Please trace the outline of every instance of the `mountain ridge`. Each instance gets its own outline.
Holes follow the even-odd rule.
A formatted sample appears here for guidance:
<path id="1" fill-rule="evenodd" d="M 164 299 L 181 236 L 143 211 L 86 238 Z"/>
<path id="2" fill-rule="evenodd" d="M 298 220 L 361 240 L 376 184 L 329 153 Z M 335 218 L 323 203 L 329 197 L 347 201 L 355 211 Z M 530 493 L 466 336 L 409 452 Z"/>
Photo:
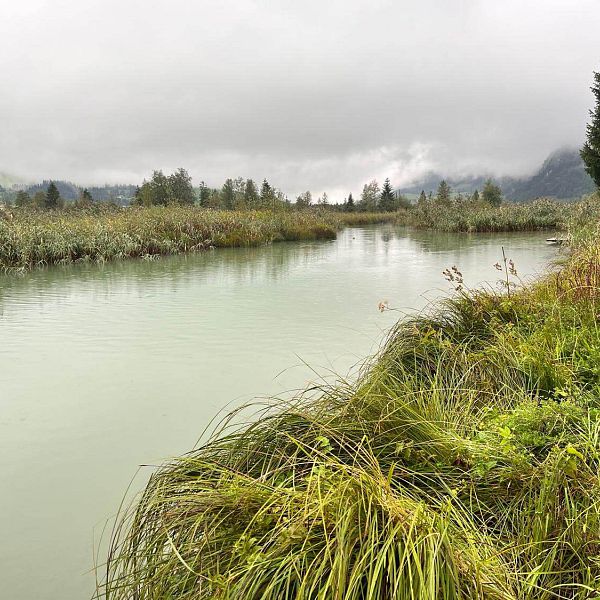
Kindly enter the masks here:
<path id="1" fill-rule="evenodd" d="M 524 201 L 534 199 L 538 197 L 552 197 L 563 200 L 571 200 L 592 192 L 596 189 L 593 180 L 585 171 L 583 162 L 578 149 L 565 147 L 552 152 L 545 160 L 537 171 L 530 176 L 518 177 L 503 176 L 498 178 L 488 174 L 482 174 L 460 177 L 446 177 L 437 172 L 430 172 L 412 184 L 401 187 L 399 191 L 404 194 L 419 194 L 422 190 L 426 193 L 435 193 L 440 182 L 445 179 L 455 192 L 472 193 L 477 189 L 481 191 L 486 180 L 490 178 L 502 188 L 505 199 L 516 201 Z"/>
<path id="2" fill-rule="evenodd" d="M 585 171 L 583 162 L 576 148 L 565 147 L 554 151 L 547 157 L 538 170 L 529 176 L 517 177 L 506 176 L 498 177 L 484 173 L 459 177 L 445 176 L 438 172 L 432 171 L 425 174 L 409 185 L 397 188 L 402 194 L 417 195 L 423 190 L 427 194 L 431 193 L 435 194 L 440 182 L 445 179 L 455 193 L 473 193 L 476 189 L 481 191 L 487 179 L 491 179 L 500 186 L 506 199 L 516 201 L 525 201 L 544 196 L 565 200 L 571 200 L 593 192 L 596 188 L 592 179 Z M 87 186 L 96 200 L 109 200 L 126 204 L 134 195 L 136 186 L 132 184 L 111 185 L 107 184 L 103 186 Z M 25 189 L 32 195 L 37 191 L 45 191 L 50 180 L 29 184 L 25 183 L 4 173 L 0 173 L 0 196 L 10 194 L 10 190 Z M 69 200 L 77 199 L 83 187 L 68 181 L 54 180 L 62 197 Z"/>

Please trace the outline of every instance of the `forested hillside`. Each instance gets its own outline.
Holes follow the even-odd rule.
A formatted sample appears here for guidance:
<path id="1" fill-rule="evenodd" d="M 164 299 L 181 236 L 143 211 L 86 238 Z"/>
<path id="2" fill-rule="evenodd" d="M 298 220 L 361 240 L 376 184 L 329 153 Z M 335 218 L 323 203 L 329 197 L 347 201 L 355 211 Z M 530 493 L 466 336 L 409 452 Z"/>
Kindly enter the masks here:
<path id="1" fill-rule="evenodd" d="M 577 149 L 565 148 L 553 152 L 533 175 L 524 178 L 504 177 L 496 179 L 507 199 L 517 201 L 529 200 L 540 197 L 552 197 L 560 199 L 572 199 L 593 192 L 595 188 L 593 181 L 585 171 L 582 160 Z M 469 193 L 482 189 L 490 174 L 480 174 L 458 178 L 447 177 L 443 174 L 432 172 L 413 184 L 401 189 L 402 193 L 409 194 L 418 194 L 423 190 L 427 193 L 431 192 L 435 193 L 440 182 L 445 179 L 455 192 Z"/>

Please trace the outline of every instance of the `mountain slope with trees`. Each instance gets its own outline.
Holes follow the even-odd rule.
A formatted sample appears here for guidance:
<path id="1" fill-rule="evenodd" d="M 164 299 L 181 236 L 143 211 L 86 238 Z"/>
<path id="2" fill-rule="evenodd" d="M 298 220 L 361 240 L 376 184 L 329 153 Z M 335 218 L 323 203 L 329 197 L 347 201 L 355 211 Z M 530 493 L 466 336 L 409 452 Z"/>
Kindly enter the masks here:
<path id="1" fill-rule="evenodd" d="M 516 201 L 523 201 L 541 197 L 553 197 L 559 199 L 573 199 L 592 192 L 596 189 L 592 178 L 586 173 L 583 162 L 577 149 L 565 148 L 553 152 L 533 175 L 522 178 L 506 177 L 496 178 L 495 182 L 500 186 L 506 199 Z M 428 174 L 420 180 L 401 189 L 402 193 L 409 194 L 418 194 L 423 190 L 427 193 L 431 192 L 435 193 L 441 181 L 446 180 L 455 192 L 472 193 L 476 190 L 482 190 L 490 174 L 475 175 L 458 178 L 446 177 L 438 173 L 433 172 Z"/>

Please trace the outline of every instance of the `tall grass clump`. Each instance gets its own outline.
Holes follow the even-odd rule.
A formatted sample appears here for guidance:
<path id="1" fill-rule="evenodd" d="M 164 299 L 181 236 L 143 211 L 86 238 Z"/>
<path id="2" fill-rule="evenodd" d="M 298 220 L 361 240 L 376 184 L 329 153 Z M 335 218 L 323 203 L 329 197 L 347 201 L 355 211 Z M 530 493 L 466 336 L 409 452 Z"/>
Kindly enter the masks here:
<path id="1" fill-rule="evenodd" d="M 0 220 L 0 268 L 5 270 L 82 261 L 105 261 L 122 258 L 172 254 L 216 247 L 254 246 L 277 241 L 334 238 L 341 223 L 334 217 L 307 212 L 214 211 L 182 206 L 118 209 L 95 211 L 16 211 Z"/>
<path id="2" fill-rule="evenodd" d="M 408 221 L 408 212 L 405 208 L 394 212 L 343 212 L 335 213 L 337 218 L 346 226 L 361 226 L 388 223 L 402 225 L 406 225 Z"/>
<path id="3" fill-rule="evenodd" d="M 383 214 L 362 213 L 358 216 L 327 211 L 228 211 L 170 205 L 166 206 L 121 208 L 113 207 L 51 211 L 24 209 L 0 213 L 0 270 L 27 269 L 39 266 L 87 261 L 102 262 L 117 259 L 192 252 L 210 248 L 252 246 L 281 241 L 293 241 L 335 238 L 337 231 L 346 226 L 388 222 L 394 222 L 395 216 L 389 213 Z"/>
<path id="4" fill-rule="evenodd" d="M 156 471 L 138 502 L 119 520 L 97 596 L 104 599 L 384 600 L 513 600 L 590 599 L 600 595 L 600 310 L 600 248 L 588 239 L 577 245 L 563 267 L 534 285 L 507 294 L 490 290 L 461 291 L 428 313 L 399 323 L 374 361 L 367 365 L 356 383 L 324 388 L 291 402 L 275 402 L 244 426 L 231 415 L 204 445 Z"/>
<path id="5" fill-rule="evenodd" d="M 570 203 L 544 198 L 526 203 L 518 203 L 506 202 L 496 207 L 483 202 L 474 202 L 470 200 L 452 200 L 444 204 L 433 199 L 420 202 L 409 212 L 408 223 L 414 227 L 453 232 L 503 232 L 565 229 L 572 216 L 583 211 L 593 214 L 595 223 L 600 217 L 600 203 L 597 198 L 589 197 L 577 203 Z"/>

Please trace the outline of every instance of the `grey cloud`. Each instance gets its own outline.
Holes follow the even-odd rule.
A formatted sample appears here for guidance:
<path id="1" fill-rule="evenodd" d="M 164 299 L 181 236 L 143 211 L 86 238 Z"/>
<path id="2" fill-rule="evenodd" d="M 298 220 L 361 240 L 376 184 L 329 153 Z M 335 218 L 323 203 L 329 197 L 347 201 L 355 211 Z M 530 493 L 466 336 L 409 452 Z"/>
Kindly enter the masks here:
<path id="1" fill-rule="evenodd" d="M 291 195 L 306 189 L 340 196 L 372 178 L 392 177 L 395 183 L 405 183 L 431 167 L 453 173 L 483 170 L 504 174 L 525 174 L 559 145 L 581 143 L 591 99 L 588 89 L 593 69 L 599 69 L 600 4 L 595 0 L 511 0 L 331 1 L 277 2 L 238 0 L 203 1 L 77 0 L 0 0 L 0 171 L 31 178 L 61 177 L 87 183 L 140 180 L 155 168 L 186 167 L 195 178 L 217 186 L 227 176 L 267 177 Z"/>

